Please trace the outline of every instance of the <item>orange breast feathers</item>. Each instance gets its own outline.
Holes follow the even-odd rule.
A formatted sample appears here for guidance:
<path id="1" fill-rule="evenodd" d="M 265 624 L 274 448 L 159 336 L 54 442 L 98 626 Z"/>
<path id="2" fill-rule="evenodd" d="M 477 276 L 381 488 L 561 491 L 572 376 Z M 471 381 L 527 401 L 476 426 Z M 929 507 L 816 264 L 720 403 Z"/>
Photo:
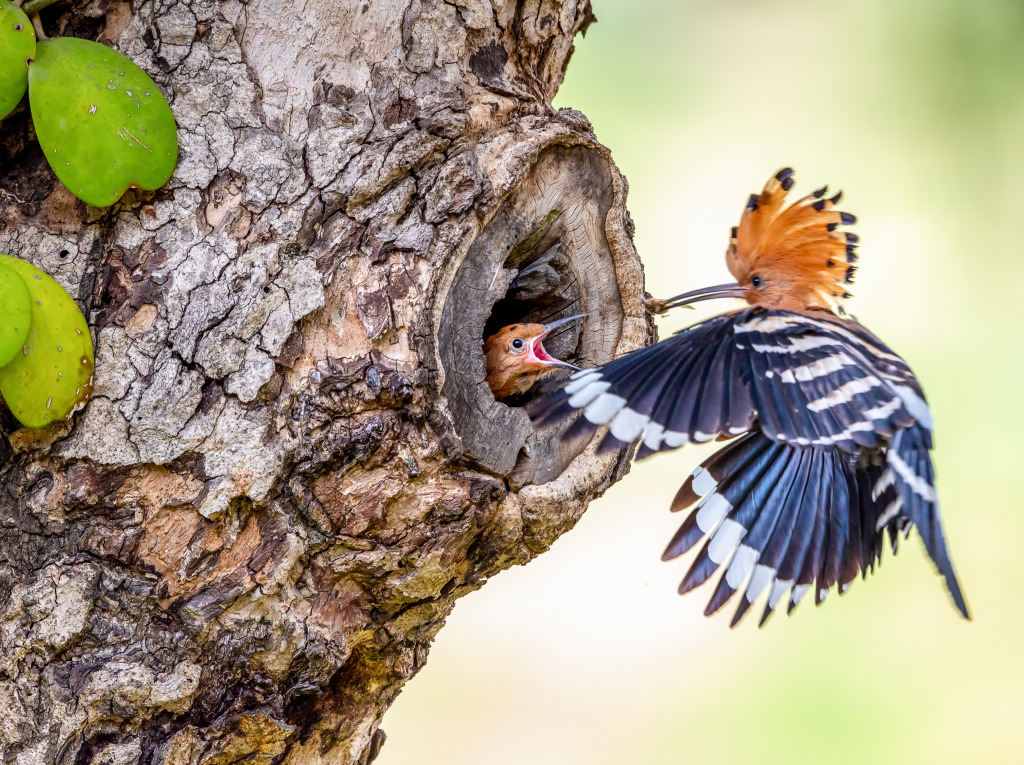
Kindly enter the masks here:
<path id="1" fill-rule="evenodd" d="M 748 303 L 772 309 L 804 310 L 809 309 L 841 310 L 841 301 L 850 296 L 846 288 L 853 280 L 856 258 L 855 248 L 858 238 L 855 234 L 837 231 L 838 227 L 857 222 L 854 215 L 834 209 L 843 192 L 826 199 L 827 187 L 823 187 L 784 208 L 786 196 L 794 182 L 792 168 L 784 168 L 769 180 L 760 194 L 750 196 L 738 227 L 734 227 L 726 255 L 727 265 Z"/>
<path id="2" fill-rule="evenodd" d="M 544 350 L 543 341 L 554 329 L 584 316 L 579 314 L 544 325 L 533 323 L 508 325 L 486 339 L 483 348 L 486 360 L 486 380 L 496 399 L 500 400 L 528 391 L 541 376 L 559 369 L 579 370 L 576 366 L 553 357 Z"/>

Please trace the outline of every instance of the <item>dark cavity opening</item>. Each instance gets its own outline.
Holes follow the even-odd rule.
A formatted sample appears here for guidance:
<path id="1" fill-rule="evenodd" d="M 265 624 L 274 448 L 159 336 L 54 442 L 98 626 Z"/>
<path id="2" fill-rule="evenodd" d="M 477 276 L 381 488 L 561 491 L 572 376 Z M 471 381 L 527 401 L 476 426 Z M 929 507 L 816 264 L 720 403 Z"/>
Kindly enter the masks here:
<path id="1" fill-rule="evenodd" d="M 621 335 L 624 317 L 615 263 L 605 227 L 613 199 L 612 176 L 605 156 L 586 148 L 556 146 L 544 150 L 535 164 L 474 239 L 445 294 L 436 334 L 446 415 L 452 423 L 463 458 L 483 469 L 506 478 L 512 486 L 547 482 L 561 473 L 581 447 L 560 442 L 558 427 L 537 434 L 521 406 L 546 391 L 546 386 L 557 387 L 571 372 L 548 374 L 520 400 L 496 400 L 485 380 L 484 341 L 503 327 L 518 323 L 547 323 L 576 314 L 587 313 L 586 319 L 565 325 L 543 341 L 547 353 L 585 369 L 611 360 Z"/>
<path id="2" fill-rule="evenodd" d="M 503 296 L 493 305 L 482 334 L 481 343 L 506 326 L 517 324 L 547 324 L 582 312 L 578 277 L 562 244 L 558 211 L 552 211 L 537 230 L 511 252 L 502 265 L 512 279 Z M 555 329 L 544 341 L 544 349 L 554 357 L 577 365 L 582 361 L 580 343 L 584 319 Z M 521 407 L 534 398 L 547 392 L 571 374 L 571 370 L 558 370 L 544 376 L 527 393 L 507 398 L 500 402 L 506 406 Z"/>

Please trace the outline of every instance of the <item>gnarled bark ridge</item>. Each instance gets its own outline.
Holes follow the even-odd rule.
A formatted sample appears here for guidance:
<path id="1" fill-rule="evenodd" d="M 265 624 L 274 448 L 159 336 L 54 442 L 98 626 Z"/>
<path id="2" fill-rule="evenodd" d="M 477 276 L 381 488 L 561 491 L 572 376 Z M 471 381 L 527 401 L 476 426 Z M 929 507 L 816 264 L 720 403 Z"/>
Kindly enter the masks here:
<path id="1" fill-rule="evenodd" d="M 551 109 L 577 34 L 593 20 L 588 0 L 181 0 L 96 0 L 43 11 L 46 29 L 112 43 L 150 73 L 167 95 L 178 121 L 182 157 L 171 183 L 156 193 L 131 192 L 109 211 L 85 207 L 55 181 L 31 136 L 26 107 L 5 121 L 0 136 L 0 250 L 29 260 L 57 277 L 89 316 L 97 351 L 94 398 L 71 422 L 31 432 L 4 418 L 0 502 L 0 760 L 23 763 L 370 762 L 382 744 L 381 715 L 420 665 L 455 600 L 497 572 L 543 552 L 626 467 L 614 457 L 598 459 L 536 435 L 522 411 L 495 402 L 483 382 L 482 338 L 493 323 L 589 312 L 587 323 L 552 342 L 560 354 L 587 366 L 651 340 L 622 178 L 581 113 Z"/>

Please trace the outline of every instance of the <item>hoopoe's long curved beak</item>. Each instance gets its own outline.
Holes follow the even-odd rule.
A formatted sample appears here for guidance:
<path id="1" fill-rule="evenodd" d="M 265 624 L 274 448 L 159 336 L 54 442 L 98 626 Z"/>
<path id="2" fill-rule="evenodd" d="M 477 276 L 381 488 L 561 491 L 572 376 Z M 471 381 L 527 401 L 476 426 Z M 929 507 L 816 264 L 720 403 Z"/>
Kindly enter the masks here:
<path id="1" fill-rule="evenodd" d="M 699 289 L 678 295 L 666 300 L 653 299 L 645 301 L 645 305 L 654 313 L 662 313 L 673 308 L 684 306 L 689 307 L 693 303 L 712 299 L 733 297 L 743 298 L 747 291 L 737 283 L 733 282 Z"/>
<path id="2" fill-rule="evenodd" d="M 579 371 L 579 367 L 567 362 L 554 358 L 547 353 L 543 346 L 543 340 L 554 330 L 572 321 L 586 317 L 589 314 L 579 314 L 555 321 L 545 325 L 542 332 L 530 340 L 530 346 L 527 356 L 527 361 L 551 367 L 562 368 Z"/>

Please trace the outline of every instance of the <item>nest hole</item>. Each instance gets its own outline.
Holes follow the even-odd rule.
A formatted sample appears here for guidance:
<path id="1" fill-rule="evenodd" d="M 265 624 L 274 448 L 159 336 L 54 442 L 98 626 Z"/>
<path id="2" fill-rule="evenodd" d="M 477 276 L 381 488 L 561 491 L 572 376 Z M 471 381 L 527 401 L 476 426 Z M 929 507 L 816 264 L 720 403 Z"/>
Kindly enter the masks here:
<path id="1" fill-rule="evenodd" d="M 495 302 L 483 329 L 481 343 L 504 327 L 516 324 L 546 324 L 581 313 L 581 300 L 576 276 L 556 232 L 552 243 L 546 238 L 525 254 L 514 252 L 506 261 L 503 268 L 512 273 L 512 279 L 504 295 Z M 578 365 L 584 363 L 581 340 L 584 326 L 582 320 L 556 328 L 543 342 L 545 350 L 556 358 Z M 513 407 L 522 407 L 531 400 L 548 392 L 558 385 L 559 381 L 571 374 L 570 370 L 555 370 L 545 376 L 527 392 L 505 399 L 499 403 Z"/>
<path id="2" fill-rule="evenodd" d="M 497 402 L 487 385 L 483 341 L 503 327 L 518 323 L 546 323 L 584 312 L 588 316 L 558 329 L 543 342 L 548 353 L 585 369 L 611 360 L 621 335 L 624 315 L 612 250 L 606 234 L 606 221 L 613 202 L 612 176 L 606 158 L 593 150 L 582 147 L 553 147 L 541 153 L 536 164 L 472 242 L 446 296 L 437 338 L 444 375 L 443 391 L 466 457 L 483 469 L 504 477 L 514 487 L 555 479 L 584 445 L 561 443 L 558 430 L 536 433 L 521 406 L 558 384 L 569 372 L 548 375 L 526 394 Z"/>

